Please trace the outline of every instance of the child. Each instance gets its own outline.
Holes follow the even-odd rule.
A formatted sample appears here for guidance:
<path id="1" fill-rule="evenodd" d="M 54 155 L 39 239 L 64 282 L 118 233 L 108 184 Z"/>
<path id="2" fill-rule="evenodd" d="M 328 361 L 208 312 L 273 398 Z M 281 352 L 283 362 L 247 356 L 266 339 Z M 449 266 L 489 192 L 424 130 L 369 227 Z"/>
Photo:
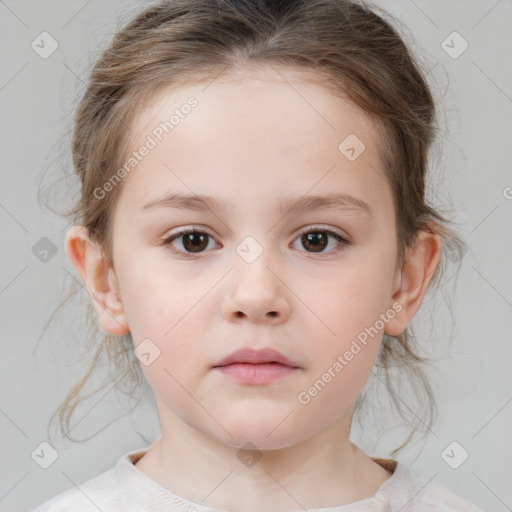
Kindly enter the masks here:
<path id="1" fill-rule="evenodd" d="M 353 415 L 360 405 L 361 393 L 375 364 L 388 368 L 397 360 L 406 372 L 421 375 L 421 358 L 410 348 L 407 327 L 442 268 L 443 242 L 457 248 L 462 242 L 424 198 L 428 151 L 435 137 L 435 106 L 426 81 L 399 35 L 373 7 L 347 0 L 167 0 L 146 9 L 117 34 L 95 66 L 77 112 L 72 146 L 75 169 L 82 185 L 73 225 L 66 237 L 66 251 L 87 288 L 108 344 L 132 354 L 154 392 L 162 435 L 148 447 L 122 455 L 115 467 L 37 507 L 36 512 L 79 511 L 201 511 L 284 512 L 304 510 L 340 511 L 476 511 L 480 510 L 432 480 L 427 485 L 402 462 L 368 455 L 349 439 Z"/>

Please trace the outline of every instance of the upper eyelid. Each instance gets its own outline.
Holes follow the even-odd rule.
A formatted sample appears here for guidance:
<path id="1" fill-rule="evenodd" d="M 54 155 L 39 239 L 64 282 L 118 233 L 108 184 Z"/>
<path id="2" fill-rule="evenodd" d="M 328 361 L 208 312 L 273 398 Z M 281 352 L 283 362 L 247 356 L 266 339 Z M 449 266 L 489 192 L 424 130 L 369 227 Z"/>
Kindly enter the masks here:
<path id="1" fill-rule="evenodd" d="M 348 238 L 349 236 L 345 231 L 341 230 L 341 233 L 336 230 L 340 228 L 334 228 L 327 225 L 321 224 L 309 224 L 311 225 L 306 225 L 298 229 L 296 236 L 297 236 L 305 232 L 314 231 L 315 229 L 319 231 L 325 231 L 330 232 L 339 236 L 343 238 Z M 164 239 L 166 240 L 173 237 L 178 237 L 184 234 L 191 232 L 197 232 L 206 234 L 216 239 L 215 235 L 211 234 L 208 229 L 201 226 L 191 225 L 179 228 L 174 233 L 167 235 Z"/>

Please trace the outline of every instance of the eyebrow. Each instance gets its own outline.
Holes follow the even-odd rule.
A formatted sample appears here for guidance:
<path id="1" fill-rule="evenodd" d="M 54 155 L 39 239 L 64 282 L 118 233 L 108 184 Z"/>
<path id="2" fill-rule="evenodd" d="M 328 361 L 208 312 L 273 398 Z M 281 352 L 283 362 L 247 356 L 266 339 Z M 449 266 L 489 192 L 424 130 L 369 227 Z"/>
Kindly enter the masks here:
<path id="1" fill-rule="evenodd" d="M 285 216 L 289 214 L 297 214 L 314 210 L 324 210 L 333 209 L 358 213 L 373 217 L 373 212 L 370 206 L 363 200 L 345 193 L 330 193 L 323 195 L 309 195 L 296 198 L 285 198 L 280 206 L 280 213 Z M 162 196 L 150 201 L 143 206 L 143 210 L 164 207 L 189 210 L 194 211 L 205 211 L 210 210 L 223 215 L 229 208 L 233 208 L 233 202 L 220 201 L 213 197 L 205 195 L 191 195 L 174 192 Z"/>

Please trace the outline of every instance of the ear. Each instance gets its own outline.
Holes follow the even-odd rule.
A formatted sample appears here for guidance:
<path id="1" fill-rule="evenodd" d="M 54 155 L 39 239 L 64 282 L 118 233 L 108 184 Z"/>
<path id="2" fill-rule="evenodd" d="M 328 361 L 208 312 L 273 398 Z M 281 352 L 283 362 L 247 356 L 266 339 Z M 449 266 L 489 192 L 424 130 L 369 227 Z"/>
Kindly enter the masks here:
<path id="1" fill-rule="evenodd" d="M 420 231 L 413 246 L 407 249 L 405 265 L 397 272 L 393 286 L 392 307 L 397 312 L 394 318 L 387 322 L 383 333 L 392 336 L 397 336 L 403 332 L 419 308 L 441 258 L 441 240 L 439 235 L 425 231 Z"/>
<path id="2" fill-rule="evenodd" d="M 86 287 L 98 315 L 101 327 L 107 332 L 114 335 L 122 335 L 129 332 L 129 328 L 120 296 L 117 278 L 113 268 L 108 263 L 104 256 L 103 252 L 95 243 L 90 240 L 87 228 L 76 225 L 70 228 L 65 237 L 65 248 L 67 254 L 83 281 Z"/>

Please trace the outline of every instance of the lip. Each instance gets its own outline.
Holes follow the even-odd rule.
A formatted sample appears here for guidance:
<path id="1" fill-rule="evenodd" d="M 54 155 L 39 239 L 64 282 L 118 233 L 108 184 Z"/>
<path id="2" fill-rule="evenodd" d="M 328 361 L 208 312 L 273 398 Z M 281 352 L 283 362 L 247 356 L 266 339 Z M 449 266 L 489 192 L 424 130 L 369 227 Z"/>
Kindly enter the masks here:
<path id="1" fill-rule="evenodd" d="M 214 365 L 214 368 L 240 363 L 246 363 L 255 365 L 269 363 L 276 363 L 293 368 L 298 368 L 298 366 L 292 361 L 276 350 L 271 348 L 264 348 L 259 350 L 255 350 L 250 348 L 243 348 L 238 350 L 237 350 Z"/>
<path id="2" fill-rule="evenodd" d="M 275 380 L 279 379 L 294 373 L 300 369 L 296 364 L 274 349 L 266 348 L 257 351 L 249 348 L 244 348 L 234 352 L 215 365 L 213 369 L 219 371 L 227 377 L 246 384 L 259 385 L 269 384 Z"/>
<path id="3" fill-rule="evenodd" d="M 214 370 L 218 371 L 227 377 L 246 384 L 257 385 L 263 385 L 272 383 L 275 380 L 283 378 L 297 372 L 299 368 L 296 368 L 278 363 L 261 363 L 257 364 L 245 363 L 235 363 L 225 366 L 215 367 Z"/>

